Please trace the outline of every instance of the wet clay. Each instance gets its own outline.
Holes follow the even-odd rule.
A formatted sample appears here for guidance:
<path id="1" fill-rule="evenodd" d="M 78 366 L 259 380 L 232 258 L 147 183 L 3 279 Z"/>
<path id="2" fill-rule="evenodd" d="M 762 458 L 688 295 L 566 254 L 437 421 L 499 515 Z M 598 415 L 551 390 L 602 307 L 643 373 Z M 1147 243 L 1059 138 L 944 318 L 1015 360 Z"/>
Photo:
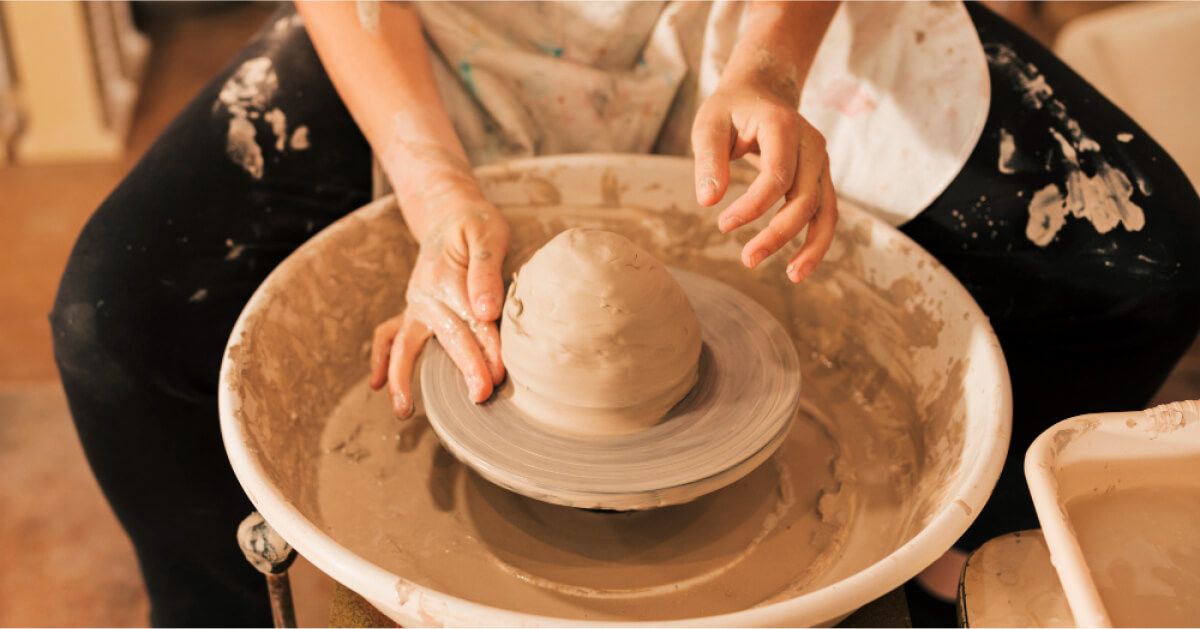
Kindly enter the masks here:
<path id="1" fill-rule="evenodd" d="M 802 376 L 798 355 L 787 331 L 770 312 L 732 287 L 694 272 L 674 268 L 669 270 L 695 311 L 703 341 L 696 384 L 664 417 L 649 427 L 624 434 L 584 435 L 552 429 L 513 403 L 512 382 L 506 383 L 484 404 L 471 403 L 458 367 L 439 344 L 428 345 L 420 356 L 420 381 L 424 412 L 443 447 L 490 482 L 525 496 L 565 506 L 623 511 L 649 509 L 685 503 L 737 481 L 767 461 L 782 444 L 793 421 L 801 398 Z M 570 414 L 558 419 L 577 422 L 580 417 Z M 617 349 L 610 345 L 597 348 L 600 353 Z M 678 365 L 685 374 L 689 363 Z M 586 369 L 577 378 L 588 379 Z M 619 414 L 620 405 L 609 410 Z"/>
<path id="2" fill-rule="evenodd" d="M 1200 511 L 1200 487 L 1165 484 L 1096 492 L 1067 501 L 1066 511 L 1102 600 L 1115 626 L 1195 627 L 1200 624 Z M 1192 459 L 1191 470 L 1200 462 Z"/>
<path id="3" fill-rule="evenodd" d="M 511 384 L 513 404 L 535 419 L 561 432 L 597 435 L 616 435 L 639 431 L 659 421 L 696 384 L 701 344 L 700 325 L 683 289 L 659 261 L 625 237 L 610 231 L 576 228 L 564 231 L 538 250 L 513 278 L 505 304 L 501 329 L 501 351 Z"/>

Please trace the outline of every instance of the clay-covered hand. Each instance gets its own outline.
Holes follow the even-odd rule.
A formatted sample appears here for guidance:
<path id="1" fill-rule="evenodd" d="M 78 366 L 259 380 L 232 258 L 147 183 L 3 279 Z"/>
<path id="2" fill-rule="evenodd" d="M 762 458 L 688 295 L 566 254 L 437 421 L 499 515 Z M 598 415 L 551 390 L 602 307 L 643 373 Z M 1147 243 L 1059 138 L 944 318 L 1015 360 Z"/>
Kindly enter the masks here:
<path id="1" fill-rule="evenodd" d="M 692 146 L 696 157 L 695 180 L 698 203 L 711 207 L 723 198 L 729 186 L 731 161 L 750 153 L 759 155 L 759 173 L 744 194 L 732 202 L 718 217 L 718 228 L 726 233 L 757 219 L 783 198 L 783 204 L 767 226 L 744 246 L 740 259 L 751 269 L 785 246 L 807 226 L 805 241 L 785 269 L 790 281 L 799 282 L 812 273 L 831 245 L 837 220 L 837 200 L 831 180 L 824 137 L 799 114 L 796 82 L 785 75 L 775 75 L 768 63 L 758 71 L 726 79 L 698 110 L 692 132 Z"/>
<path id="2" fill-rule="evenodd" d="M 496 322 L 504 296 L 500 270 L 509 245 L 509 226 L 495 207 L 482 199 L 453 205 L 422 234 L 420 250 L 406 290 L 406 308 L 403 313 L 381 324 L 375 329 L 371 355 L 371 387 L 378 390 L 387 383 L 396 416 L 407 419 L 413 412 L 412 378 L 416 360 L 430 336 L 435 336 L 463 374 L 471 399 L 477 403 L 485 401 L 504 377 Z"/>

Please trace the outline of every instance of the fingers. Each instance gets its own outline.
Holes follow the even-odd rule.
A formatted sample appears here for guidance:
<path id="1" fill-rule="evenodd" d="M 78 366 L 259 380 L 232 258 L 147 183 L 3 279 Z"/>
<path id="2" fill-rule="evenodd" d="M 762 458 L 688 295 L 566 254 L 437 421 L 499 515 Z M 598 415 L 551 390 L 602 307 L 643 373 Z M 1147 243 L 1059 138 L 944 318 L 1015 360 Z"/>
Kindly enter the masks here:
<path id="1" fill-rule="evenodd" d="M 501 269 L 508 245 L 508 230 L 506 222 L 493 220 L 485 223 L 475 231 L 468 233 L 467 291 L 471 310 L 476 318 L 484 322 L 494 321 L 500 316 L 503 293 L 503 284 L 501 276 Z"/>
<path id="2" fill-rule="evenodd" d="M 762 125 L 757 134 L 761 163 L 760 172 L 745 193 L 718 216 L 718 227 L 722 232 L 727 233 L 760 217 L 792 187 L 797 172 L 797 149 L 798 139 L 789 126 L 771 122 Z M 757 266 L 769 253 L 764 250 L 753 250 L 749 256 L 743 256 L 743 262 L 750 268 Z"/>
<path id="3" fill-rule="evenodd" d="M 500 315 L 503 298 L 501 268 L 508 246 L 509 226 L 494 208 L 484 202 L 457 208 L 432 241 L 437 245 L 422 247 L 406 293 L 408 305 L 403 315 L 377 327 L 372 343 L 370 385 L 377 389 L 388 383 L 395 412 L 400 417 L 410 416 L 415 406 L 411 385 L 416 362 L 429 336 L 435 336 L 463 376 L 471 399 L 477 403 L 485 401 L 505 376 L 500 350 L 499 332 L 494 322 Z"/>
<path id="4" fill-rule="evenodd" d="M 698 115 L 694 123 L 692 133 L 692 146 L 695 157 L 695 187 L 697 200 L 700 205 L 707 207 L 718 203 L 726 192 L 729 181 L 729 166 L 732 141 L 732 124 L 726 115 Z"/>
<path id="5" fill-rule="evenodd" d="M 786 272 L 790 280 L 795 283 L 802 281 L 810 275 L 827 253 L 834 239 L 838 214 L 836 191 L 833 186 L 828 163 L 827 162 L 821 178 L 822 186 L 822 200 L 816 214 L 810 223 L 804 243 L 789 263 Z"/>
<path id="6" fill-rule="evenodd" d="M 428 327 L 411 317 L 402 316 L 403 323 L 392 341 L 390 353 L 391 357 L 387 364 L 387 381 L 395 415 L 402 420 L 411 416 L 415 407 L 412 391 L 412 379 L 416 361 L 431 333 Z"/>
<path id="7" fill-rule="evenodd" d="M 458 316 L 446 305 L 439 302 L 430 302 L 422 306 L 421 318 L 431 329 L 441 345 L 464 376 L 469 395 L 473 402 L 480 403 L 488 399 L 493 390 L 493 379 L 479 342 L 466 322 Z"/>
<path id="8" fill-rule="evenodd" d="M 402 419 L 411 416 L 415 407 L 412 382 L 416 362 L 427 340 L 435 332 L 423 320 L 434 322 L 439 342 L 464 375 L 470 397 L 476 403 L 486 400 L 505 375 L 500 356 L 500 344 L 498 331 L 494 323 L 474 322 L 468 325 L 444 304 L 434 303 L 411 307 L 405 314 L 387 321 L 376 328 L 372 344 L 370 387 L 377 390 L 387 383 L 395 414 Z"/>
<path id="9" fill-rule="evenodd" d="M 375 328 L 372 343 L 370 361 L 370 374 L 369 386 L 375 390 L 379 390 L 387 381 L 389 358 L 393 340 L 400 330 L 404 320 L 403 315 L 388 320 Z"/>
<path id="10" fill-rule="evenodd" d="M 466 286 L 449 278 L 442 281 L 442 290 L 437 300 L 443 306 L 429 323 L 432 327 L 442 316 L 441 311 L 451 311 L 473 338 L 475 346 L 481 353 L 488 381 L 494 386 L 503 381 L 505 373 L 501 359 L 499 334 L 494 320 L 498 318 L 501 311 L 503 285 L 501 279 L 501 266 L 504 253 L 507 249 L 507 223 L 501 223 L 499 228 L 504 231 L 487 234 L 480 232 L 470 232 L 465 236 L 467 251 Z M 490 390 L 483 398 L 490 395 Z M 486 314 L 480 315 L 481 310 Z"/>
<path id="11" fill-rule="evenodd" d="M 481 350 L 490 375 L 493 386 L 499 385 L 504 380 L 505 372 L 501 357 L 499 332 L 495 323 L 478 321 L 468 324 Z"/>
<path id="12" fill-rule="evenodd" d="M 743 263 L 752 268 L 757 262 L 778 251 L 794 239 L 812 219 L 818 211 L 823 199 L 822 175 L 827 173 L 827 156 L 822 147 L 813 147 L 813 139 L 801 142 L 799 162 L 791 189 L 784 195 L 785 203 L 771 220 L 766 228 L 749 241 L 744 247 L 742 253 Z"/>

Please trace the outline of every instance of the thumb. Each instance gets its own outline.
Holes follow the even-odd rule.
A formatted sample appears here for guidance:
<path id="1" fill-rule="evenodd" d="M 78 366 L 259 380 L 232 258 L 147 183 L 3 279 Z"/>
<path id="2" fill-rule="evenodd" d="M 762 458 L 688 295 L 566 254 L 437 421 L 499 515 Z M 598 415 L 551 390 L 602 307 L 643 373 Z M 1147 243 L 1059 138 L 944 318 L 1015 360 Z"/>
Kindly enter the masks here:
<path id="1" fill-rule="evenodd" d="M 729 181 L 729 168 L 732 126 L 731 122 L 726 115 L 713 115 L 701 113 L 697 115 L 692 132 L 692 146 L 695 157 L 695 185 L 697 201 L 704 206 L 711 206 L 719 202 L 726 192 Z"/>
<path id="2" fill-rule="evenodd" d="M 491 225 L 467 231 L 468 254 L 467 277 L 467 289 L 472 311 L 477 319 L 487 322 L 496 320 L 500 314 L 500 308 L 503 296 L 503 283 L 501 277 L 501 271 L 508 244 L 507 226 L 498 229 Z"/>

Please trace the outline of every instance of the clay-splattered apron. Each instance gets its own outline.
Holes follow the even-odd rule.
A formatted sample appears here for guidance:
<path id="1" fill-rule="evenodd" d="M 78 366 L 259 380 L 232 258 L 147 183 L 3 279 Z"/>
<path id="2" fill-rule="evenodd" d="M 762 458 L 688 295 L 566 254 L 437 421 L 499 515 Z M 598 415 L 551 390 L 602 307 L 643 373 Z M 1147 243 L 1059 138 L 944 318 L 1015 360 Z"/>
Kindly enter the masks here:
<path id="1" fill-rule="evenodd" d="M 697 107 L 717 86 L 722 70 L 736 44 L 745 13 L 743 2 L 709 3 L 420 3 L 416 5 L 435 53 L 435 74 L 446 106 L 472 162 L 482 164 L 513 157 L 578 152 L 615 152 L 688 154 L 691 122 Z M 976 31 L 961 3 L 849 3 L 840 9 L 831 24 L 804 89 L 801 112 L 827 137 L 834 182 L 841 196 L 871 209 L 896 225 L 912 217 L 931 202 L 961 169 L 982 131 L 989 104 L 987 64 Z"/>

